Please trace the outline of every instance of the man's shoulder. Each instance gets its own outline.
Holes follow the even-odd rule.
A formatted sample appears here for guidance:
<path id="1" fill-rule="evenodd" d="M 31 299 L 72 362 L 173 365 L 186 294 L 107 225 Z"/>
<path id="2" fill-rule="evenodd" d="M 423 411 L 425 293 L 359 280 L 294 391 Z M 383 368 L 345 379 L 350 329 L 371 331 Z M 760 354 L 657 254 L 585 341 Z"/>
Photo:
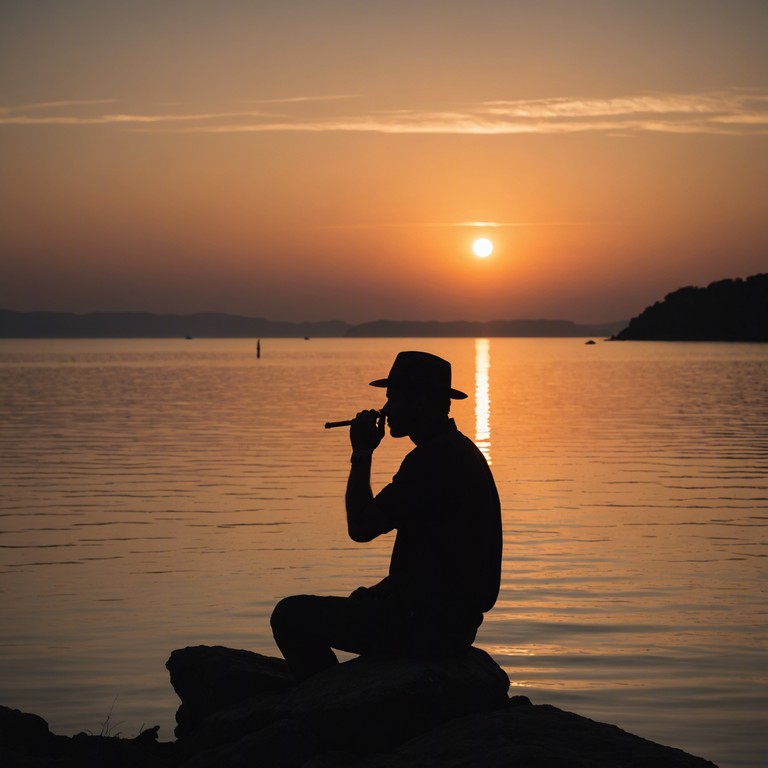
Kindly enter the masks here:
<path id="1" fill-rule="evenodd" d="M 420 465 L 436 462 L 442 463 L 455 461 L 459 463 L 480 452 L 475 443 L 458 429 L 454 421 L 450 419 L 448 425 L 430 439 L 415 447 L 405 458 L 404 463 Z"/>
<path id="2" fill-rule="evenodd" d="M 437 446 L 447 450 L 477 450 L 476 446 L 472 439 L 460 431 L 456 425 L 453 419 L 450 419 L 449 426 L 438 435 L 435 441 Z"/>

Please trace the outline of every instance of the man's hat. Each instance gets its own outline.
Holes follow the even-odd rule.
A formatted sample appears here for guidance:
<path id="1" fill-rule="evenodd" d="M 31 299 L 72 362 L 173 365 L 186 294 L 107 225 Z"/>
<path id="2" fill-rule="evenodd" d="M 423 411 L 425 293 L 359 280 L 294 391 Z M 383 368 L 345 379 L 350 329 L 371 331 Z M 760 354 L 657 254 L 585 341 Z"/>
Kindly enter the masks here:
<path id="1" fill-rule="evenodd" d="M 404 387 L 417 390 L 449 395 L 453 399 L 467 399 L 467 394 L 451 387 L 451 363 L 437 356 L 419 351 L 405 351 L 398 354 L 387 378 L 369 382 L 372 387 Z"/>

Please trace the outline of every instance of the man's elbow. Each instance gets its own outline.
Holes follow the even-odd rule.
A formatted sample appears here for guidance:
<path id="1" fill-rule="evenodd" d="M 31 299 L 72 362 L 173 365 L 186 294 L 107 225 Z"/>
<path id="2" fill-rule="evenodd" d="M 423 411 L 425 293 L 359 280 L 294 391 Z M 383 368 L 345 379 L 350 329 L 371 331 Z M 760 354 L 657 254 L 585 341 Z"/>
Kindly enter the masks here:
<path id="1" fill-rule="evenodd" d="M 358 543 L 365 543 L 374 539 L 378 534 L 370 529 L 363 526 L 355 525 L 357 526 L 348 525 L 348 536 L 354 541 Z"/>
<path id="2" fill-rule="evenodd" d="M 370 541 L 382 533 L 382 531 L 374 504 L 369 501 L 363 504 L 353 504 L 349 498 L 347 500 L 347 526 L 349 538 L 358 543 L 365 543 Z"/>

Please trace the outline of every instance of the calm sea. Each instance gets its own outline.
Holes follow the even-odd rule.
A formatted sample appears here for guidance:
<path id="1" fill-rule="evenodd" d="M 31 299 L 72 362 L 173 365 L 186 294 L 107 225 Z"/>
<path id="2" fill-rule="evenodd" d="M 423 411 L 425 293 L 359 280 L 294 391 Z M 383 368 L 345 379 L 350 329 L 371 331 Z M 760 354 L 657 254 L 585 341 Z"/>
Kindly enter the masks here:
<path id="1" fill-rule="evenodd" d="M 267 620 L 278 598 L 296 593 L 344 594 L 385 574 L 391 537 L 362 546 L 346 539 L 342 499 L 349 456 L 347 430 L 324 431 L 322 424 L 383 403 L 381 393 L 366 383 L 386 374 L 398 349 L 425 349 L 453 361 L 455 385 L 472 394 L 452 410 L 461 430 L 475 439 L 491 462 L 501 494 L 506 530 L 501 598 L 477 638 L 508 672 L 514 691 L 711 759 L 723 768 L 766 765 L 768 498 L 768 345 L 585 342 L 581 339 L 265 340 L 258 360 L 255 340 L 219 340 L 0 341 L 0 489 L 0 703 L 42 715 L 56 732 L 99 731 L 109 714 L 112 731 L 131 738 L 144 726 L 161 725 L 160 739 L 171 740 L 177 703 L 163 665 L 173 649 L 196 644 L 221 644 L 276 655 Z M 393 475 L 411 443 L 386 438 L 375 459 L 374 486 L 378 488 Z"/>

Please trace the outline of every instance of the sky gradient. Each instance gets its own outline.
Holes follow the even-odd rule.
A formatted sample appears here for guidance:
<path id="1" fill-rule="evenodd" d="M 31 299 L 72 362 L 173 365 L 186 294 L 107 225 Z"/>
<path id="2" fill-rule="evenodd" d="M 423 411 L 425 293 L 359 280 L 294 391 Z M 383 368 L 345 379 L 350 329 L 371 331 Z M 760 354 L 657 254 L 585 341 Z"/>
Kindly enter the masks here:
<path id="1" fill-rule="evenodd" d="M 19 310 L 196 312 L 221 311 L 284 320 L 467 319 L 562 318 L 589 323 L 629 318 L 676 287 L 768 271 L 768 2 L 739 0 L 433 1 L 342 2 L 213 0 L 53 1 L 5 0 L 0 9 L 0 307 Z M 481 235 L 494 241 L 494 252 L 487 260 L 473 257 L 471 243 Z"/>

